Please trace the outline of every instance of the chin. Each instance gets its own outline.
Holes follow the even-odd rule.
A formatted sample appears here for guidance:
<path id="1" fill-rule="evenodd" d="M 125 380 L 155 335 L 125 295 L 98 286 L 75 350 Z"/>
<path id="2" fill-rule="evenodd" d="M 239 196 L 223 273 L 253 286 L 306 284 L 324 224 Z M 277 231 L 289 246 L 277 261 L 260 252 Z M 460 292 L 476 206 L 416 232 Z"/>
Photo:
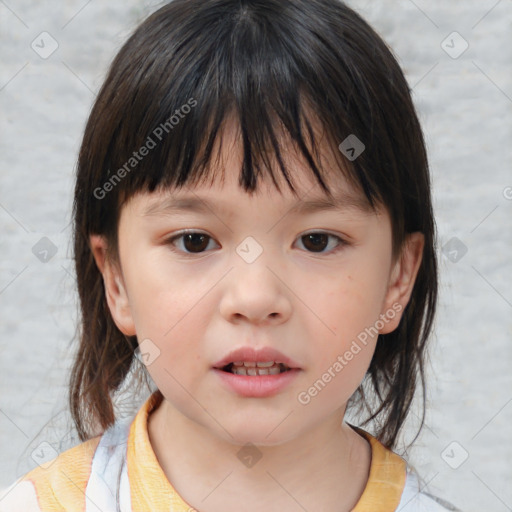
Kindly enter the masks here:
<path id="1" fill-rule="evenodd" d="M 294 439 L 297 434 L 290 431 L 289 426 L 286 429 L 282 417 L 278 421 L 272 421 L 250 422 L 246 420 L 235 425 L 225 422 L 223 425 L 229 433 L 223 430 L 219 433 L 224 440 L 234 445 L 243 446 L 249 443 L 258 446 L 265 447 L 278 446 Z M 284 424 L 280 425 L 281 421 Z"/>

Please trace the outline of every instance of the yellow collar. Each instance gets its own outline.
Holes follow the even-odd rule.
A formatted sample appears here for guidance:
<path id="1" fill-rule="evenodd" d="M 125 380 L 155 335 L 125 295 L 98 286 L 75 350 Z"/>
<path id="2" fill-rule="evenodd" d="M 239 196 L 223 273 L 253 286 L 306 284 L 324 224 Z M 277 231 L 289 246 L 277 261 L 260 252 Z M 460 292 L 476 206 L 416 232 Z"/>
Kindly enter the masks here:
<path id="1" fill-rule="evenodd" d="M 157 390 L 148 399 L 138 412 L 130 428 L 127 453 L 127 465 L 131 491 L 132 507 L 134 511 L 147 510 L 160 511 L 187 512 L 192 509 L 179 495 L 169 482 L 159 464 L 150 442 L 147 426 L 149 414 L 160 405 L 164 396 Z M 404 460 L 381 444 L 377 439 L 358 427 L 351 427 L 370 442 L 372 455 L 369 479 L 362 495 L 352 512 L 393 512 L 398 507 L 405 484 L 406 474 L 406 464 Z"/>

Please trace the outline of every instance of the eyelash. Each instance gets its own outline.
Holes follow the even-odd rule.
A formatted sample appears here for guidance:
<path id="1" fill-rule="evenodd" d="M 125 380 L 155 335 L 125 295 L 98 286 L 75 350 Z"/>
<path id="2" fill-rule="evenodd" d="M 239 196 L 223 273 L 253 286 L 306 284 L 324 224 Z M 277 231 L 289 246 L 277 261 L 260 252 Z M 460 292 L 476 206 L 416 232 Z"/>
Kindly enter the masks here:
<path id="1" fill-rule="evenodd" d="M 185 236 L 191 234 L 203 235 L 212 240 L 214 239 L 209 235 L 200 231 L 190 230 L 184 230 L 168 239 L 166 242 L 172 246 L 171 250 L 191 257 L 203 255 L 206 251 L 194 253 L 177 249 L 174 243 L 176 240 L 181 239 Z M 310 235 L 326 235 L 337 240 L 337 246 L 329 252 L 323 252 L 305 251 L 313 254 L 326 254 L 330 255 L 335 254 L 346 246 L 350 245 L 349 243 L 340 237 L 331 233 L 320 231 L 312 231 L 302 235 L 298 238 L 299 240 L 303 237 Z"/>

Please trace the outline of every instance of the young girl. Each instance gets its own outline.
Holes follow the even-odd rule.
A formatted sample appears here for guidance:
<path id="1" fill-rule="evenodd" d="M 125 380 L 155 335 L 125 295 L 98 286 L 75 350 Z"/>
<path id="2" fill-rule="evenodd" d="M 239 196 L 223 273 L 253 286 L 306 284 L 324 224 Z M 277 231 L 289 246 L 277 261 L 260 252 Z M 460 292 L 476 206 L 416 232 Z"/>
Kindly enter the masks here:
<path id="1" fill-rule="evenodd" d="M 74 250 L 82 317 L 80 343 L 70 382 L 70 408 L 82 443 L 41 464 L 12 485 L 0 505 L 1 510 L 26 511 L 324 511 L 390 512 L 455 510 L 421 490 L 417 475 L 393 450 L 419 384 L 424 393 L 424 359 L 437 301 L 437 271 L 428 165 L 422 133 L 402 71 L 385 43 L 355 12 L 337 0 L 173 0 L 149 17 L 135 32 L 116 57 L 90 115 L 79 156 L 74 203 Z M 147 371 L 156 388 L 132 420 L 120 421 L 114 413 L 116 394 L 132 372 Z M 376 425 L 373 435 L 343 419 L 352 407 Z"/>

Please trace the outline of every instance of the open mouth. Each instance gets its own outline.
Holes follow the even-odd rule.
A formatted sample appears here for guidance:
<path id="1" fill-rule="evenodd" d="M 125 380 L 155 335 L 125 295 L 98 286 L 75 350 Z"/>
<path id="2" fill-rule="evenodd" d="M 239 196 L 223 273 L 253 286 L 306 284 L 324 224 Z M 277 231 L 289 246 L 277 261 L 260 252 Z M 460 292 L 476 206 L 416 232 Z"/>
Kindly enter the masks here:
<path id="1" fill-rule="evenodd" d="M 223 371 L 237 375 L 248 376 L 275 375 L 289 371 L 291 369 L 282 363 L 277 363 L 273 361 L 269 362 L 261 362 L 256 363 L 252 362 L 233 362 L 228 364 L 220 369 Z"/>

